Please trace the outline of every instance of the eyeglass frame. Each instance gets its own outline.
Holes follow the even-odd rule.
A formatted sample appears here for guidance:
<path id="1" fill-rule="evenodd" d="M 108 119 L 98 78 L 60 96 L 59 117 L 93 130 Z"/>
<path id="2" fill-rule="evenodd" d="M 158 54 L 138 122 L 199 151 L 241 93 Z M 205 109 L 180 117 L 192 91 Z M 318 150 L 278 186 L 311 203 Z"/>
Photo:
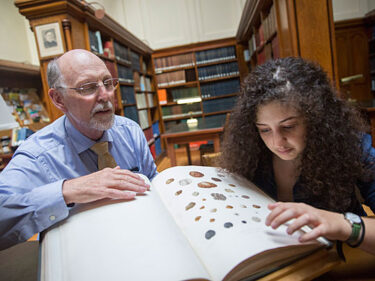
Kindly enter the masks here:
<path id="1" fill-rule="evenodd" d="M 56 86 L 53 88 L 58 89 L 69 89 L 77 91 L 80 95 L 85 96 L 90 96 L 98 92 L 98 91 L 100 87 L 104 87 L 107 91 L 113 91 L 118 87 L 119 83 L 119 78 L 110 78 L 97 82 L 92 82 L 86 83 L 82 85 L 79 87 L 74 88 L 68 87 Z M 86 90 L 83 87 L 83 86 L 92 84 L 95 84 L 96 86 L 96 90 L 93 92 L 89 94 L 82 94 L 82 91 Z M 112 85 L 113 89 L 109 90 L 106 87 L 104 83 L 107 81 L 112 81 L 111 85 Z M 116 85 L 114 85 L 112 84 L 116 83 Z M 102 85 L 98 84 L 101 83 Z"/>

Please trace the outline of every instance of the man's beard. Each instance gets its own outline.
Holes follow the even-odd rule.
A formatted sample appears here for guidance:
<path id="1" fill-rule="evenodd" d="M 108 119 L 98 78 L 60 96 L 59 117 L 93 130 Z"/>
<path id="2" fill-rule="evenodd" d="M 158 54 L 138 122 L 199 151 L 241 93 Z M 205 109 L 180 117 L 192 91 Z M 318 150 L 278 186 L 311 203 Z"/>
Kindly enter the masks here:
<path id="1" fill-rule="evenodd" d="M 114 122 L 114 113 L 113 106 L 111 102 L 108 101 L 104 103 L 100 103 L 95 106 L 91 112 L 91 117 L 88 126 L 90 128 L 102 131 L 107 130 L 111 128 Z M 110 114 L 105 114 L 104 116 L 100 116 L 96 115 L 95 117 L 95 113 L 102 111 L 106 111 L 111 109 L 112 113 Z"/>
<path id="2" fill-rule="evenodd" d="M 90 129 L 94 129 L 100 131 L 108 130 L 109 129 L 113 126 L 114 120 L 114 113 L 113 106 L 111 102 L 107 101 L 108 102 L 97 104 L 93 109 L 90 114 L 90 119 L 88 122 L 84 121 L 81 120 L 71 113 L 67 114 L 72 117 L 75 121 L 77 123 L 82 127 L 85 127 Z M 94 114 L 100 111 L 105 111 L 110 109 L 112 112 L 110 115 L 109 113 L 102 116 L 96 115 Z"/>

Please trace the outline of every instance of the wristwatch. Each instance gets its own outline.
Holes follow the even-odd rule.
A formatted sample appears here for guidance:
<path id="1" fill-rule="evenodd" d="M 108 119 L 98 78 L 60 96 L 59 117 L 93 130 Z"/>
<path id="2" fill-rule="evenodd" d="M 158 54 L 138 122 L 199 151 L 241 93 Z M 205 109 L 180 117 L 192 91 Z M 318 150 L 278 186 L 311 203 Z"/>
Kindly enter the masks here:
<path id="1" fill-rule="evenodd" d="M 350 212 L 345 212 L 344 215 L 345 219 L 351 224 L 352 230 L 350 237 L 345 242 L 350 245 L 352 245 L 358 241 L 361 231 L 361 220 L 360 216 Z"/>

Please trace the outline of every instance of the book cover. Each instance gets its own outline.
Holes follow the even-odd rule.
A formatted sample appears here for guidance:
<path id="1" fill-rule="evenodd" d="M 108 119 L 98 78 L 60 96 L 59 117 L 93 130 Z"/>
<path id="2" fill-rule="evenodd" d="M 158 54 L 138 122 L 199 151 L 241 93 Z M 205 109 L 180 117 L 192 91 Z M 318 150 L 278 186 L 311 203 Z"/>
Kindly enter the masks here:
<path id="1" fill-rule="evenodd" d="M 274 201 L 250 182 L 240 177 L 226 173 L 213 167 L 187 166 L 169 168 L 156 176 L 152 181 L 150 191 L 130 201 L 104 200 L 90 204 L 77 204 L 71 211 L 69 218 L 48 230 L 42 238 L 41 253 L 41 281 L 84 280 L 215 280 L 236 281 L 251 276 L 256 276 L 327 245 L 319 242 L 301 244 L 298 240 L 299 234 L 287 235 L 285 225 L 276 230 L 265 226 L 264 221 L 269 212 L 266 205 Z"/>
<path id="2" fill-rule="evenodd" d="M 167 104 L 167 94 L 166 89 L 161 89 L 157 90 L 157 91 L 159 103 L 160 105 Z"/>

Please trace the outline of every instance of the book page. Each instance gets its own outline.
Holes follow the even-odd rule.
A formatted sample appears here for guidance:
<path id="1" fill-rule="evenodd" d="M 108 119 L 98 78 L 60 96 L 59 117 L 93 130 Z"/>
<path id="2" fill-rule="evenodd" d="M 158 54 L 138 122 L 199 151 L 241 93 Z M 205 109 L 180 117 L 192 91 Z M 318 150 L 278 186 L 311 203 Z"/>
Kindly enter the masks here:
<path id="1" fill-rule="evenodd" d="M 153 184 L 167 207 L 179 226 L 190 242 L 210 274 L 213 280 L 221 280 L 237 265 L 249 257 L 270 249 L 291 245 L 300 244 L 297 239 L 300 233 L 295 234 L 291 236 L 286 234 L 286 226 L 281 226 L 277 231 L 265 225 L 265 219 L 269 212 L 267 205 L 274 201 L 248 181 L 239 177 L 232 176 L 213 167 L 186 166 L 169 168 L 161 173 L 153 180 Z"/>
<path id="2" fill-rule="evenodd" d="M 135 200 L 125 201 L 103 201 L 90 204 L 82 204 L 71 211 L 70 217 L 47 232 L 42 240 L 41 261 L 41 280 L 48 281 L 66 281 L 77 280 L 81 281 L 126 280 L 169 280 L 173 281 L 200 278 L 209 279 L 208 274 L 196 256 L 189 243 L 184 237 L 162 203 L 156 191 L 152 189 L 145 194 L 137 196 Z"/>

